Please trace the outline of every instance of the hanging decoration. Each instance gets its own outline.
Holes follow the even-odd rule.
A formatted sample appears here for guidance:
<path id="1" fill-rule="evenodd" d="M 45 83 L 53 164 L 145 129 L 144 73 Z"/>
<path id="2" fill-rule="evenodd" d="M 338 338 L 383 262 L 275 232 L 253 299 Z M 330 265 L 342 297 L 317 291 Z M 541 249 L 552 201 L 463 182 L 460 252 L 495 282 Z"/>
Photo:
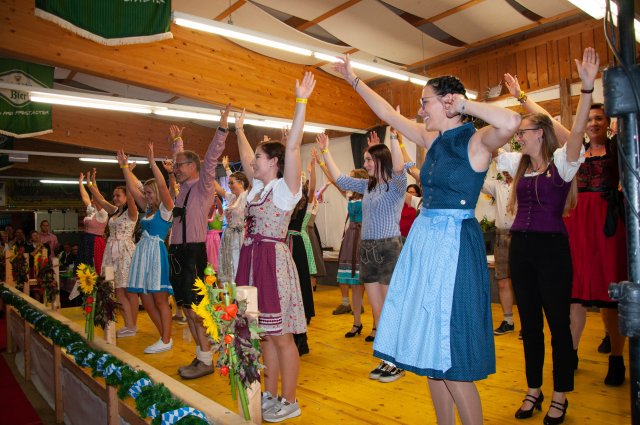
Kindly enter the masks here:
<path id="1" fill-rule="evenodd" d="M 21 247 L 14 251 L 14 255 L 11 261 L 12 267 L 12 274 L 13 280 L 17 289 L 23 292 L 24 286 L 28 281 L 29 277 L 29 267 L 28 262 L 25 256 L 25 252 L 24 247 Z"/>
<path id="2" fill-rule="evenodd" d="M 203 297 L 200 302 L 192 305 L 193 311 L 201 317 L 207 333 L 215 342 L 214 350 L 219 354 L 217 364 L 221 375 L 229 377 L 232 398 L 239 397 L 245 420 L 251 420 L 248 404 L 247 390 L 252 384 L 260 380 L 260 370 L 265 367 L 260 363 L 260 335 L 262 331 L 259 327 L 256 319 L 246 314 L 247 304 L 245 300 L 237 300 L 235 283 L 223 283 L 221 289 L 214 285 L 217 280 L 213 269 L 210 264 L 204 271 L 205 280 L 196 279 L 194 285 L 198 295 Z"/>
<path id="3" fill-rule="evenodd" d="M 43 297 L 43 303 L 46 304 L 52 305 L 59 293 L 59 288 L 58 283 L 55 279 L 55 274 L 51 262 L 47 256 L 41 256 L 36 260 L 37 268 L 37 278 L 38 286 Z"/>

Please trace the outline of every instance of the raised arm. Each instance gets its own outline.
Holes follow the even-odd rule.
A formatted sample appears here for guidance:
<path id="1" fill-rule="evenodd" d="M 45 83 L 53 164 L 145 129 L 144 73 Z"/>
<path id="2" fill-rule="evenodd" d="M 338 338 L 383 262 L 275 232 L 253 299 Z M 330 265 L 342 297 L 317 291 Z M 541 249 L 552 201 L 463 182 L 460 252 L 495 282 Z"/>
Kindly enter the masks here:
<path id="1" fill-rule="evenodd" d="M 404 171 L 404 161 L 403 156 L 397 134 L 391 133 L 390 136 L 390 148 L 392 160 L 394 175 Z"/>
<path id="2" fill-rule="evenodd" d="M 570 131 L 559 122 L 553 118 L 549 112 L 527 96 L 525 92 L 521 90 L 516 76 L 506 73 L 504 76 L 504 81 L 507 88 L 510 93 L 524 108 L 527 113 L 540 113 L 548 116 L 552 119 L 553 127 L 557 137 L 561 144 L 565 143 L 569 137 Z"/>
<path id="3" fill-rule="evenodd" d="M 175 125 L 171 125 L 169 129 L 171 140 L 171 149 L 174 159 L 176 155 L 184 150 L 184 143 L 182 137 L 183 132 L 185 127 L 179 127 Z"/>
<path id="4" fill-rule="evenodd" d="M 423 125 L 414 122 L 403 116 L 398 112 L 383 98 L 370 88 L 362 81 L 356 75 L 351 68 L 349 55 L 346 55 L 343 61 L 335 63 L 333 68 L 350 84 L 379 118 L 400 131 L 416 143 L 427 148 L 428 148 L 433 140 L 438 136 L 438 132 L 427 132 Z"/>
<path id="5" fill-rule="evenodd" d="M 478 102 L 467 99 L 461 93 L 443 95 L 442 100 L 448 117 L 453 117 L 460 114 L 473 116 L 481 119 L 489 125 L 479 130 L 472 136 L 469 148 L 470 160 L 476 170 L 484 169 L 488 166 L 491 153 L 508 142 L 519 127 L 521 119 L 520 114 L 511 110 L 482 102 Z"/>
<path id="6" fill-rule="evenodd" d="M 296 80 L 295 94 L 296 96 L 296 105 L 292 125 L 287 138 L 285 147 L 286 151 L 283 178 L 291 193 L 297 193 L 300 187 L 302 166 L 301 165 L 300 147 L 304 131 L 304 125 L 308 98 L 311 96 L 316 84 L 314 76 L 311 72 L 306 72 L 301 82 Z"/>
<path id="7" fill-rule="evenodd" d="M 87 172 L 87 185 L 94 199 L 99 206 L 106 210 L 108 214 L 114 214 L 118 209 L 116 206 L 108 202 L 100 192 L 97 183 L 95 169 L 93 175 L 91 175 L 91 172 Z"/>
<path id="8" fill-rule="evenodd" d="M 225 148 L 225 143 L 228 133 L 228 117 L 232 106 L 228 103 L 222 112 L 220 121 L 214 137 L 210 143 L 204 157 L 204 161 L 200 171 L 200 179 L 197 184 L 203 189 L 205 193 L 212 195 L 215 191 L 214 182 L 216 178 L 216 169 L 218 164 L 218 160 Z"/>
<path id="9" fill-rule="evenodd" d="M 252 182 L 254 176 L 253 163 L 255 159 L 255 154 L 244 132 L 243 126 L 245 114 L 244 108 L 240 116 L 235 115 L 235 126 L 240 158 L 243 170 L 249 181 Z"/>
<path id="10" fill-rule="evenodd" d="M 322 133 L 316 136 L 316 141 L 322 155 L 327 168 L 328 176 L 332 182 L 335 182 L 341 174 L 340 170 L 335 163 L 329 150 L 329 138 L 326 134 Z"/>
<path id="11" fill-rule="evenodd" d="M 316 162 L 319 166 L 325 176 L 330 183 L 335 185 L 335 179 L 332 178 L 327 167 L 325 162 L 320 158 L 317 150 L 312 148 L 311 153 L 312 157 L 315 157 Z"/>
<path id="12" fill-rule="evenodd" d="M 600 61 L 598 53 L 591 47 L 584 49 L 582 61 L 575 60 L 576 66 L 582 82 L 581 91 L 575 119 L 567 143 L 567 161 L 572 162 L 577 161 L 579 158 L 592 100 L 592 95 L 594 88 L 595 79 L 598 72 Z"/>
<path id="13" fill-rule="evenodd" d="M 315 165 L 316 165 L 316 160 L 314 156 L 315 155 L 311 155 L 311 159 L 308 168 L 309 179 L 308 192 L 308 199 L 315 199 L 315 192 L 317 181 Z M 314 149 L 312 147 L 312 152 Z"/>
<path id="14" fill-rule="evenodd" d="M 406 150 L 403 140 L 402 134 L 398 133 L 395 129 L 391 128 L 391 134 L 396 133 L 401 151 L 402 153 L 403 161 L 405 164 L 409 163 L 413 164 L 406 170 L 416 181 L 420 182 L 420 170 L 416 167 L 415 162 L 410 156 Z"/>
<path id="15" fill-rule="evenodd" d="M 174 201 L 178 194 L 176 189 L 177 183 L 175 177 L 173 160 L 165 159 L 162 164 L 169 177 L 169 191 L 171 196 Z"/>
<path id="16" fill-rule="evenodd" d="M 90 205 L 91 203 L 91 199 L 84 186 L 84 174 L 81 172 L 79 176 L 79 190 L 81 198 L 82 201 L 85 206 L 86 207 Z M 88 184 L 91 184 L 90 180 Z"/>
<path id="17" fill-rule="evenodd" d="M 160 194 L 160 200 L 166 209 L 170 211 L 174 208 L 174 201 L 168 188 L 162 172 L 155 162 L 154 149 L 153 143 L 148 143 L 148 158 L 151 169 L 158 188 L 159 196 Z"/>
<path id="18" fill-rule="evenodd" d="M 131 171 L 129 166 L 128 157 L 122 149 L 117 151 L 117 159 L 125 180 L 127 189 L 127 197 L 131 196 L 139 207 L 144 211 L 147 207 L 147 202 L 144 195 L 138 186 L 138 180 Z"/>

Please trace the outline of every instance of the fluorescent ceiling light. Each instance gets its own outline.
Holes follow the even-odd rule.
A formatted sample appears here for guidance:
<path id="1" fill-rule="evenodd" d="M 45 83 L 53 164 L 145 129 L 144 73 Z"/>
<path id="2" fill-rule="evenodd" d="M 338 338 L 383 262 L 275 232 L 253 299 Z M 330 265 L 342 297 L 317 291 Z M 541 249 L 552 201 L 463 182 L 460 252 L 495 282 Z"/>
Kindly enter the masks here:
<path id="1" fill-rule="evenodd" d="M 423 86 L 426 86 L 427 82 L 428 81 L 423 79 L 411 77 L 410 76 L 409 80 L 411 83 Z"/>
<path id="2" fill-rule="evenodd" d="M 575 6 L 581 9 L 595 19 L 601 19 L 605 17 L 606 11 L 606 0 L 567 0 Z M 614 23 L 617 27 L 618 8 L 617 4 L 611 0 L 610 4 L 611 12 L 614 18 Z M 640 42 L 640 22 L 638 19 L 634 19 L 634 29 L 636 41 Z"/>
<path id="3" fill-rule="evenodd" d="M 314 53 L 309 49 L 297 46 L 283 40 L 280 41 L 271 36 L 257 32 L 247 30 L 232 25 L 211 20 L 198 18 L 194 16 L 174 12 L 174 17 L 173 21 L 177 25 L 201 31 L 219 35 L 229 38 L 236 39 L 289 52 L 305 56 L 310 56 Z"/>
<path id="4" fill-rule="evenodd" d="M 356 61 L 351 61 L 352 68 L 358 69 L 378 74 L 403 81 L 409 81 L 409 76 L 404 74 L 376 66 L 370 65 Z"/>
<path id="5" fill-rule="evenodd" d="M 218 114 L 205 113 L 188 111 L 184 110 L 168 109 L 163 110 L 159 109 L 154 109 L 154 114 L 164 116 L 168 116 L 172 117 L 194 119 L 208 121 L 219 121 L 222 117 Z"/>
<path id="6" fill-rule="evenodd" d="M 42 179 L 41 178 L 40 183 L 47 184 L 78 184 L 78 181 L 68 180 L 60 180 L 46 179 Z M 82 184 L 86 184 L 83 180 Z"/>
<path id="7" fill-rule="evenodd" d="M 477 98 L 478 93 L 472 90 L 466 90 L 466 97 L 472 100 L 478 99 Z"/>
<path id="8" fill-rule="evenodd" d="M 152 112 L 151 108 L 141 105 L 133 103 L 113 101 L 96 98 L 48 93 L 35 91 L 29 91 L 29 97 L 31 101 L 39 103 L 55 104 L 71 106 L 127 112 L 149 114 Z"/>
<path id="9" fill-rule="evenodd" d="M 319 52 L 314 52 L 314 57 L 320 60 L 321 60 L 333 63 L 338 62 L 342 62 L 342 60 L 340 57 L 327 54 Z"/>
<path id="10" fill-rule="evenodd" d="M 104 158 L 96 157 L 80 157 L 79 160 L 84 162 L 107 163 L 117 163 L 119 162 L 115 159 Z M 149 163 L 147 159 L 131 158 L 129 158 L 129 162 L 135 162 L 138 164 L 147 164 Z"/>

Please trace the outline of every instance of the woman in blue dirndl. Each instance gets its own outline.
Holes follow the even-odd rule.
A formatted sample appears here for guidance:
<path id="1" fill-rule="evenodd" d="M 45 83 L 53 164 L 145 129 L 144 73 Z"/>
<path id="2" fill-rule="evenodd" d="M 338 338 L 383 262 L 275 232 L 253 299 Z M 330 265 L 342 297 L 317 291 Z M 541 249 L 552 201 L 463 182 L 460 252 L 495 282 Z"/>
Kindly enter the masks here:
<path id="1" fill-rule="evenodd" d="M 409 234 L 393 274 L 382 312 L 374 345 L 374 355 L 399 367 L 427 377 L 439 424 L 455 424 L 455 406 L 463 424 L 482 424 L 482 411 L 480 398 L 473 381 L 485 378 L 495 371 L 495 353 L 493 341 L 489 280 L 483 239 L 474 210 L 493 151 L 506 143 L 519 127 L 520 117 L 517 113 L 499 107 L 467 100 L 462 82 L 454 76 L 431 78 L 422 92 L 419 114 L 424 120 L 424 126 L 404 117 L 352 73 L 348 55 L 344 62 L 337 63 L 334 68 L 349 82 L 379 117 L 428 152 L 421 173 L 423 193 L 423 207 Z M 477 131 L 466 119 L 473 115 L 490 124 Z"/>

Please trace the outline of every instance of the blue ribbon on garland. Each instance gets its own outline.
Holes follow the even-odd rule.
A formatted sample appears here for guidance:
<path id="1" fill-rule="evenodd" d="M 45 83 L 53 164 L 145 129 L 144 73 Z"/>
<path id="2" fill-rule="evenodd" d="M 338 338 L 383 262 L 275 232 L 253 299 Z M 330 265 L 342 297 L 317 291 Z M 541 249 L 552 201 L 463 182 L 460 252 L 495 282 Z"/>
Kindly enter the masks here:
<path id="1" fill-rule="evenodd" d="M 202 412 L 191 407 L 184 407 L 166 412 L 161 415 L 161 421 L 162 425 L 173 425 L 177 422 L 183 418 L 187 416 L 194 416 L 200 418 L 205 421 L 207 421 L 206 415 Z"/>
<path id="2" fill-rule="evenodd" d="M 96 369 L 97 371 L 102 373 L 104 369 L 104 365 L 107 360 L 109 359 L 110 355 L 106 354 L 103 354 L 98 360 L 96 365 Z"/>
<path id="3" fill-rule="evenodd" d="M 156 408 L 156 404 L 154 404 L 150 406 L 148 410 L 147 415 L 153 419 L 158 415 L 158 411 Z"/>
<path id="4" fill-rule="evenodd" d="M 89 352 L 85 358 L 81 360 L 82 365 L 83 367 L 87 367 L 89 365 L 89 361 L 94 357 L 95 357 L 95 353 L 91 352 Z"/>
<path id="5" fill-rule="evenodd" d="M 107 377 L 115 373 L 118 378 L 118 379 L 122 379 L 122 377 L 121 368 L 112 363 L 105 370 L 103 374 L 103 377 Z"/>
<path id="6" fill-rule="evenodd" d="M 135 399 L 140 395 L 142 388 L 146 387 L 147 386 L 152 385 L 151 381 L 147 378 L 141 378 L 132 385 L 128 392 L 131 397 Z"/>

